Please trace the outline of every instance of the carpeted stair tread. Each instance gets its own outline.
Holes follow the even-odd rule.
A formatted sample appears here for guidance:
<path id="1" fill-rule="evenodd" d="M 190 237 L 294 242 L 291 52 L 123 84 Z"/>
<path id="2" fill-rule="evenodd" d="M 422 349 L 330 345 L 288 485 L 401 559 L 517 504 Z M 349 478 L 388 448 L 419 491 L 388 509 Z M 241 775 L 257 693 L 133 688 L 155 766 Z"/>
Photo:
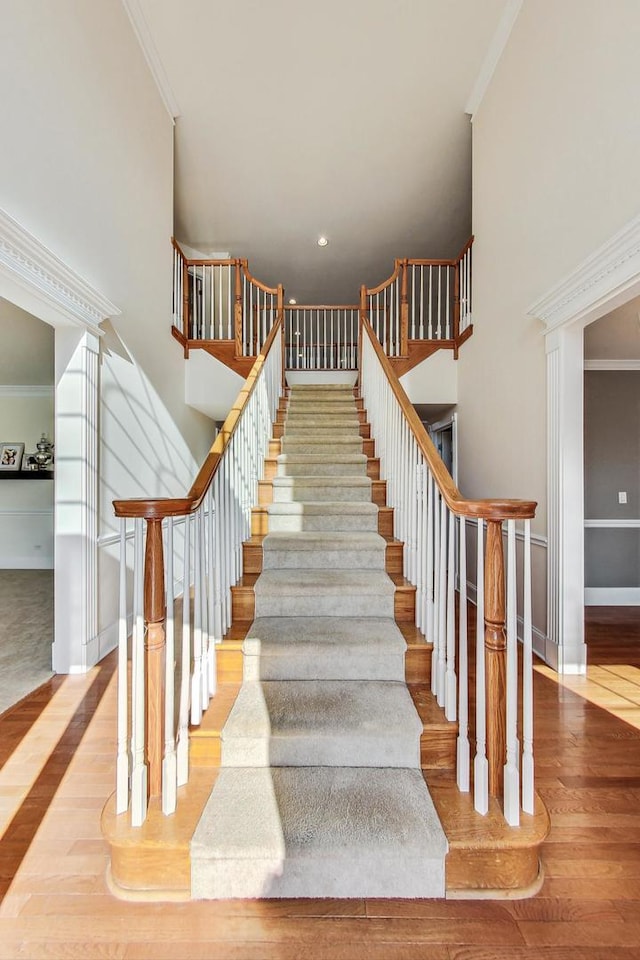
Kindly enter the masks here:
<path id="1" fill-rule="evenodd" d="M 193 898 L 277 897 L 442 897 L 444 893 L 444 856 L 448 846 L 420 771 L 409 769 L 313 766 L 289 768 L 222 768 L 191 844 Z"/>
<path id="2" fill-rule="evenodd" d="M 278 531 L 346 531 L 357 530 L 376 532 L 378 528 L 378 507 L 370 501 L 300 501 L 274 502 L 267 506 L 270 533 Z"/>
<path id="3" fill-rule="evenodd" d="M 364 431 L 351 386 L 292 387 L 268 512 L 268 534 L 264 537 L 262 571 L 255 581 L 255 618 L 243 642 L 243 684 L 221 735 L 222 767 L 191 844 L 193 898 L 274 897 L 443 897 L 447 842 L 419 768 L 422 724 L 403 678 L 406 642 L 394 619 L 395 584 L 385 571 L 386 541 L 377 534 L 379 508 L 374 504 L 361 435 Z"/>
<path id="4" fill-rule="evenodd" d="M 293 500 L 304 501 L 342 500 L 347 501 L 371 501 L 371 480 L 365 476 L 331 477 L 331 483 L 323 482 L 323 478 L 310 476 L 286 477 L 275 476 L 272 481 L 273 497 L 274 502 L 280 502 Z"/>
<path id="5" fill-rule="evenodd" d="M 222 766 L 331 766 L 418 767 L 420 762 L 420 736 L 423 728 L 405 683 L 382 681 L 289 681 L 244 682 L 222 733 Z"/>
<path id="6" fill-rule="evenodd" d="M 367 464 L 367 457 L 363 454 L 342 454 L 329 451 L 321 454 L 280 454 L 277 458 L 277 476 L 319 476 L 328 478 L 336 476 L 366 476 Z"/>
<path id="7" fill-rule="evenodd" d="M 263 570 L 308 568 L 323 569 L 384 569 L 386 541 L 375 532 L 334 532 L 320 531 L 311 533 L 289 532 L 273 532 L 268 534 L 263 541 Z"/>
<path id="8" fill-rule="evenodd" d="M 260 617 L 253 621 L 243 643 L 245 680 L 293 680 L 326 679 L 403 681 L 406 642 L 395 621 L 390 618 L 343 618 L 339 617 L 273 618 Z"/>
<path id="9" fill-rule="evenodd" d="M 336 436 L 330 440 L 326 438 L 318 439 L 313 435 L 307 438 L 297 439 L 284 435 L 281 441 L 282 452 L 288 454 L 299 454 L 303 453 L 320 454 L 324 452 L 351 453 L 362 453 L 362 438 L 358 436 Z"/>
<path id="10" fill-rule="evenodd" d="M 393 616 L 395 587 L 385 572 L 374 570 L 339 570 L 299 569 L 295 570 L 265 570 L 255 583 L 255 616 L 342 616 L 346 617 L 379 616 Z"/>

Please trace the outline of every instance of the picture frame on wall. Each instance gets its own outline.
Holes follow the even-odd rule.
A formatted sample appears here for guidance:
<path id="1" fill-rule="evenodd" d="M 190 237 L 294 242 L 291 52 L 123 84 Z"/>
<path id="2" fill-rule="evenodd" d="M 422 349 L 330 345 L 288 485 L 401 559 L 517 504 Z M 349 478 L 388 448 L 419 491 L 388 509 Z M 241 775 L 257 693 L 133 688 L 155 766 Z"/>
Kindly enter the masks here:
<path id="1" fill-rule="evenodd" d="M 0 471 L 20 471 L 24 452 L 24 443 L 18 442 L 10 442 L 0 442 Z"/>

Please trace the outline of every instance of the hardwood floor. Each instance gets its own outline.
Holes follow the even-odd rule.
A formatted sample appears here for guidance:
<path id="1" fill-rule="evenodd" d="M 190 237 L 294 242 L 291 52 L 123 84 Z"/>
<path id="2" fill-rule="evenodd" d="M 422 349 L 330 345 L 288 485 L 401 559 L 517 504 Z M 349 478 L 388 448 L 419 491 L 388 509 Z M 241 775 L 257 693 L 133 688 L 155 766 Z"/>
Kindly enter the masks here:
<path id="1" fill-rule="evenodd" d="M 514 901 L 260 901 L 128 904 L 110 897 L 105 879 L 107 852 L 100 830 L 100 811 L 113 786 L 115 715 L 113 656 L 85 677 L 55 678 L 13 711 L 0 717 L 0 888 L 5 894 L 0 910 L 0 958 L 223 958 L 231 960 L 295 960 L 299 958 L 407 960 L 600 960 L 640 959 L 640 611 L 615 612 L 591 607 L 587 615 L 590 662 L 590 677 L 559 679 L 541 666 L 535 676 L 537 786 L 551 814 L 551 832 L 543 850 L 545 883 L 535 899 Z"/>

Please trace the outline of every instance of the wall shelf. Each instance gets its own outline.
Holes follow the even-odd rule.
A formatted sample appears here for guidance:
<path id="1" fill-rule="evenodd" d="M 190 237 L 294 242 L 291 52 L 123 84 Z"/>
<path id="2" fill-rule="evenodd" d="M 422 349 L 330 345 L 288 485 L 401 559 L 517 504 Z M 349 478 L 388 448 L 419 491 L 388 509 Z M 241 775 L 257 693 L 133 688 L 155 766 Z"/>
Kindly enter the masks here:
<path id="1" fill-rule="evenodd" d="M 11 470 L 0 470 L 0 481 L 5 480 L 54 480 L 54 470 L 40 470 L 36 471 L 24 470 L 17 471 Z"/>

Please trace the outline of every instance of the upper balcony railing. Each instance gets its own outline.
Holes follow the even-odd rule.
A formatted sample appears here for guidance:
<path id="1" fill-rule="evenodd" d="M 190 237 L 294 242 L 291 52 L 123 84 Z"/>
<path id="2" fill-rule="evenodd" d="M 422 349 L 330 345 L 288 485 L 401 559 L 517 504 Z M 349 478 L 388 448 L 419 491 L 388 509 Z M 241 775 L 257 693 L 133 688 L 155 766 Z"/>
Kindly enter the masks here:
<path id="1" fill-rule="evenodd" d="M 269 287 L 251 276 L 246 259 L 188 259 L 174 239 L 173 244 L 173 324 L 185 342 L 196 340 L 234 341 L 236 357 L 254 357 L 258 355 L 277 319 L 282 316 L 284 291 L 282 285 Z"/>
<path id="2" fill-rule="evenodd" d="M 361 287 L 360 304 L 338 305 L 284 305 L 284 286 L 269 287 L 251 276 L 246 259 L 188 259 L 174 239 L 173 316 L 174 332 L 186 348 L 195 342 L 226 342 L 236 359 L 257 357 L 277 319 L 284 319 L 285 367 L 292 370 L 315 370 L 356 369 L 358 365 L 358 319 L 367 317 L 386 355 L 393 360 L 409 357 L 411 343 L 431 342 L 434 348 L 450 348 L 456 357 L 458 348 L 472 332 L 471 278 L 472 236 L 456 258 L 451 260 L 397 259 L 391 277 L 374 288 Z"/>
<path id="3" fill-rule="evenodd" d="M 386 281 L 373 288 L 361 287 L 361 313 L 369 317 L 373 329 L 386 355 L 392 358 L 407 357 L 409 340 L 434 340 L 444 342 L 456 351 L 461 342 L 468 337 L 472 322 L 471 305 L 471 254 L 473 238 L 472 236 L 455 260 L 396 259 L 393 273 Z"/>

